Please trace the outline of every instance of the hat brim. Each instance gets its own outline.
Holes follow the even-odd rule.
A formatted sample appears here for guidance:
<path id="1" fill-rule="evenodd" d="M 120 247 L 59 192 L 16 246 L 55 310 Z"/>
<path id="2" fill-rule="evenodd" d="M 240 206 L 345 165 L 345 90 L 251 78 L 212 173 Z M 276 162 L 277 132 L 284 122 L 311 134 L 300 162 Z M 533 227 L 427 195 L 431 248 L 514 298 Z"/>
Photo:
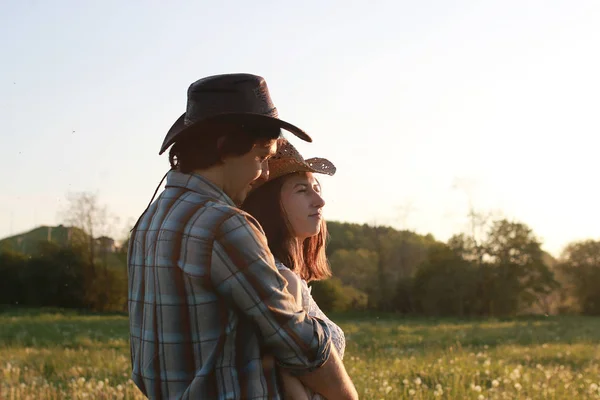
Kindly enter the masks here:
<path id="1" fill-rule="evenodd" d="M 333 163 L 326 159 L 322 158 L 314 158 L 306 159 L 304 163 L 296 160 L 283 158 L 271 161 L 269 164 L 269 180 L 278 178 L 278 177 L 292 173 L 301 172 L 307 172 L 324 174 L 332 176 L 336 173 L 336 168 Z"/>
<path id="2" fill-rule="evenodd" d="M 323 158 L 314 158 L 306 159 L 304 163 L 301 162 L 294 159 L 285 158 L 269 161 L 269 175 L 268 179 L 263 181 L 259 180 L 254 182 L 252 185 L 252 191 L 266 183 L 274 180 L 283 176 L 299 172 L 307 172 L 323 174 L 333 176 L 336 172 L 336 168 L 334 164 L 328 160 Z"/>
<path id="3" fill-rule="evenodd" d="M 198 129 L 205 125 L 219 121 L 229 121 L 255 123 L 267 127 L 274 127 L 286 130 L 301 139 L 308 142 L 312 142 L 312 138 L 305 132 L 296 126 L 280 119 L 262 114 L 250 113 L 224 113 L 198 121 L 190 125 L 185 125 L 184 121 L 186 113 L 183 113 L 172 126 L 169 130 L 160 149 L 159 154 L 162 155 L 179 137 L 193 129 Z"/>

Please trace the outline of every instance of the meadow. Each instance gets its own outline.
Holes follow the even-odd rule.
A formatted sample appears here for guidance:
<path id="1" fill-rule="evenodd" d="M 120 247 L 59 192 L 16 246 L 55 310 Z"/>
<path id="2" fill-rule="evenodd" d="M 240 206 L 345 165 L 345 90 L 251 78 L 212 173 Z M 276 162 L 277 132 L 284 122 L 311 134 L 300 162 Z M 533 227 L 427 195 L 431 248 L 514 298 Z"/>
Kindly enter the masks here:
<path id="1" fill-rule="evenodd" d="M 344 315 L 331 315 L 346 331 L 348 344 L 344 361 L 362 399 L 575 399 L 600 398 L 600 351 L 597 345 L 600 338 L 600 318 L 584 317 L 538 317 L 501 320 L 495 319 L 468 320 L 412 318 L 387 315 Z M 0 399 L 139 399 L 144 398 L 129 379 L 130 366 L 126 316 L 83 314 L 59 310 L 13 310 L 0 312 Z"/>

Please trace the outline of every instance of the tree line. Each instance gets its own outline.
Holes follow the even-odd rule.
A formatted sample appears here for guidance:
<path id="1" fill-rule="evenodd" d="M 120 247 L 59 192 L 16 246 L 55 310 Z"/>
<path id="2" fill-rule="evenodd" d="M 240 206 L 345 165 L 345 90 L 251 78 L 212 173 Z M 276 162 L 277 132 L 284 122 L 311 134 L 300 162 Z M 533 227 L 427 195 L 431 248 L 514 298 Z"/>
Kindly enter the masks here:
<path id="1" fill-rule="evenodd" d="M 417 315 L 466 317 L 475 316 L 513 316 L 523 314 L 573 314 L 600 315 L 600 242 L 592 239 L 570 243 L 557 260 L 542 250 L 542 243 L 525 223 L 471 212 L 471 232 L 456 234 L 446 242 L 437 241 L 432 235 L 423 235 L 382 225 L 329 222 L 328 256 L 333 274 L 329 280 L 311 283 L 313 296 L 324 311 L 369 310 Z M 67 241 L 55 242 L 41 239 L 25 253 L 11 242 L 0 243 L 0 304 L 81 308 L 102 311 L 126 311 L 127 299 L 126 238 L 120 248 L 110 251 L 100 246 L 94 236 L 103 232 L 99 227 L 107 225 L 105 208 L 99 207 L 97 198 L 88 194 L 74 196 L 65 215 L 74 232 Z"/>

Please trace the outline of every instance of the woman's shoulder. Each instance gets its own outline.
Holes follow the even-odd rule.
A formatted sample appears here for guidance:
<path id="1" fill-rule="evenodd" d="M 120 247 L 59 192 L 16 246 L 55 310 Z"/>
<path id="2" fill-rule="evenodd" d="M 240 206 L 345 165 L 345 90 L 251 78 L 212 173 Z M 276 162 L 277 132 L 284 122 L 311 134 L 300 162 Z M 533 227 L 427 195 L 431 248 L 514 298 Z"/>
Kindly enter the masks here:
<path id="1" fill-rule="evenodd" d="M 275 264 L 280 273 L 289 280 L 293 280 L 299 284 L 303 286 L 307 286 L 305 281 L 295 272 L 284 264 L 276 260 Z"/>
<path id="2" fill-rule="evenodd" d="M 275 260 L 275 264 L 276 268 L 280 271 L 286 271 L 284 270 L 291 271 L 286 265 L 281 262 L 277 260 Z"/>
<path id="3" fill-rule="evenodd" d="M 303 302 L 303 283 L 299 276 L 294 272 L 283 264 L 276 262 L 276 266 L 280 273 L 288 283 L 288 290 L 300 304 Z"/>
<path id="4" fill-rule="evenodd" d="M 282 276 L 284 276 L 288 282 L 292 280 L 294 284 L 298 286 L 301 286 L 301 278 L 293 271 L 282 263 L 278 262 L 276 262 L 276 266 Z"/>

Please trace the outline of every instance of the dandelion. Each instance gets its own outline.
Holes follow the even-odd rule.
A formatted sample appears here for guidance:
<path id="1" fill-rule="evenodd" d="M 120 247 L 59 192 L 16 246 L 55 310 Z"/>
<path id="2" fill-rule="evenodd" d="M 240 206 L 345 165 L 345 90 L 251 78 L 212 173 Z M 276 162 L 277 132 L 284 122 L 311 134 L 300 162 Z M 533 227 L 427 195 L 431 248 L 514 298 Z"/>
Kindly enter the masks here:
<path id="1" fill-rule="evenodd" d="M 516 380 L 518 380 L 520 377 L 521 376 L 520 371 L 518 368 L 516 368 L 511 372 L 510 377 L 513 381 Z"/>
<path id="2" fill-rule="evenodd" d="M 409 395 L 412 396 L 416 394 L 416 391 L 414 389 L 410 389 L 409 391 Z"/>
<path id="3" fill-rule="evenodd" d="M 521 383 L 520 385 L 517 381 L 517 383 L 515 383 L 514 388 L 518 391 L 520 391 L 522 388 Z"/>
<path id="4" fill-rule="evenodd" d="M 492 386 L 493 388 L 497 388 L 499 385 L 499 381 L 495 379 L 492 382 Z"/>
<path id="5" fill-rule="evenodd" d="M 414 381 L 414 382 L 417 386 L 421 385 L 422 382 L 420 378 L 418 376 Z"/>

